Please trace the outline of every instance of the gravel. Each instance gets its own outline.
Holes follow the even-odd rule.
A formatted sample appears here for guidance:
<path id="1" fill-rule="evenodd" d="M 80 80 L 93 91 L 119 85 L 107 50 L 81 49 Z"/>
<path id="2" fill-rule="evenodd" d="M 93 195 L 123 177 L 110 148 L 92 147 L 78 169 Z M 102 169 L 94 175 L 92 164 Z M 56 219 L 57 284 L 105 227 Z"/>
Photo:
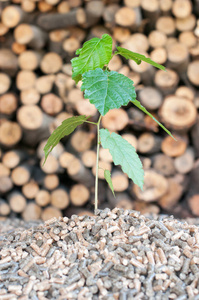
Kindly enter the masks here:
<path id="1" fill-rule="evenodd" d="M 88 300 L 97 299 L 108 300 L 175 299 L 179 300 L 190 299 L 199 299 L 199 227 L 188 222 L 176 220 L 172 217 L 165 216 L 147 217 L 136 211 L 116 208 L 111 211 L 111 209 L 97 210 L 94 216 L 77 216 L 53 218 L 45 222 L 23 222 L 19 220 L 7 220 L 0 223 L 0 300 L 15 299 L 25 300 L 68 299 Z"/>

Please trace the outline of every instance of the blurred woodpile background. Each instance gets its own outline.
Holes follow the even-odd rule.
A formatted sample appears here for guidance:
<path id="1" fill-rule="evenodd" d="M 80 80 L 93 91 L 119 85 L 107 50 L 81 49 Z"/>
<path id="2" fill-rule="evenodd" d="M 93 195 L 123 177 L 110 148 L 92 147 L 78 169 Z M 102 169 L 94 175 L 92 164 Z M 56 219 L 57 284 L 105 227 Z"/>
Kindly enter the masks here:
<path id="1" fill-rule="evenodd" d="M 102 168 L 99 172 L 99 198 L 100 208 L 116 206 L 148 212 L 173 214 L 178 217 L 199 216 L 199 95 L 198 91 L 199 81 L 199 9 L 199 1 L 179 0 L 111 0 L 97 1 L 75 0 L 1 0 L 0 5 L 0 161 L 0 220 L 9 217 L 20 217 L 26 220 L 41 219 L 45 220 L 53 216 L 87 213 L 93 213 L 96 136 L 96 127 L 87 124 L 76 130 L 71 136 L 66 138 L 55 148 L 43 167 L 44 154 L 43 148 L 49 135 L 65 119 L 73 115 L 84 114 L 92 116 L 91 120 L 97 120 L 98 115 L 94 106 L 84 99 L 80 89 L 71 78 L 71 67 L 70 60 L 85 41 L 93 37 L 101 37 L 104 32 L 112 35 L 115 44 L 120 45 L 133 51 L 142 53 L 159 63 L 167 66 L 167 72 L 156 69 L 145 63 L 137 65 L 133 62 L 124 60 L 116 55 L 110 64 L 110 68 L 130 77 L 135 83 L 138 98 L 145 107 L 175 135 L 177 142 L 173 140 L 160 129 L 153 120 L 131 105 L 117 110 L 111 110 L 102 120 L 102 125 L 110 130 L 118 132 L 134 146 L 141 157 L 145 171 L 145 182 L 144 191 L 140 191 L 119 168 L 114 167 L 109 153 L 105 150 L 100 149 L 100 167 L 112 171 L 113 184 L 116 192 L 116 199 L 114 199 L 104 180 Z"/>

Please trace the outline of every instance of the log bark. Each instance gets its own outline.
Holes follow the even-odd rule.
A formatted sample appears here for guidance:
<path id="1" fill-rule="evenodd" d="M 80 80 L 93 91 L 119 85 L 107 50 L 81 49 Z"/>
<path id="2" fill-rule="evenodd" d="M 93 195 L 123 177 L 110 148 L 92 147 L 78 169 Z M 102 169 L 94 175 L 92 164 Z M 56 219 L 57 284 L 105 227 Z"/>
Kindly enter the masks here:
<path id="1" fill-rule="evenodd" d="M 183 98 L 177 97 L 173 95 L 169 96 L 167 96 L 164 101 L 162 106 L 159 111 L 159 115 L 164 123 L 165 125 L 174 130 L 186 132 L 189 129 L 196 123 L 197 113 L 197 111 L 193 103 Z"/>
<path id="2" fill-rule="evenodd" d="M 81 25 L 85 23 L 86 21 L 86 16 L 85 12 L 82 8 L 78 8 L 70 11 L 66 13 L 53 13 L 39 16 L 37 20 L 37 25 L 43 29 L 47 31 L 48 31 L 65 28 L 72 26 Z"/>
<path id="3" fill-rule="evenodd" d="M 73 185 L 70 191 L 70 195 L 69 193 L 71 203 L 75 206 L 83 206 L 88 202 L 90 195 L 90 193 L 87 187 L 82 184 L 76 184 L 74 185 Z"/>
<path id="4" fill-rule="evenodd" d="M 193 216 L 199 216 L 199 208 L 198 204 L 199 200 L 199 194 L 196 194 L 194 195 L 188 199 L 188 203 L 192 213 L 195 215 Z"/>
<path id="5" fill-rule="evenodd" d="M 14 35 L 16 42 L 20 44 L 29 46 L 30 48 L 37 49 L 42 49 L 45 45 L 47 40 L 47 36 L 46 32 L 42 30 L 38 27 L 34 25 L 25 24 L 21 24 L 17 26 L 14 31 Z"/>
<path id="6" fill-rule="evenodd" d="M 192 140 L 194 147 L 195 152 L 197 157 L 199 157 L 199 138 L 198 140 L 199 134 L 199 116 L 197 117 L 197 121 L 196 123 L 191 130 L 191 134 Z"/>

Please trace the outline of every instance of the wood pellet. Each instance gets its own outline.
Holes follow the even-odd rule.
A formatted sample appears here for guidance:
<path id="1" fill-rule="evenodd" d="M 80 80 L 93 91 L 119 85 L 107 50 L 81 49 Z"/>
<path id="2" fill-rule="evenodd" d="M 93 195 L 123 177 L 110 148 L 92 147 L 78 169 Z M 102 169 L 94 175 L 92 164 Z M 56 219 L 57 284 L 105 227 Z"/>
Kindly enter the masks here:
<path id="1" fill-rule="evenodd" d="M 199 299 L 199 227 L 166 216 L 153 219 L 144 216 L 135 211 L 116 208 L 112 210 L 107 209 L 95 211 L 95 216 L 78 216 L 54 218 L 43 223 L 33 222 L 29 224 L 13 220 L 13 225 L 6 220 L 6 225 L 0 222 L 0 300 L 9 299 L 32 300 L 44 300 L 49 299 L 54 300 L 75 299 L 79 300 L 112 299 L 124 300 L 139 299 L 176 299 Z"/>

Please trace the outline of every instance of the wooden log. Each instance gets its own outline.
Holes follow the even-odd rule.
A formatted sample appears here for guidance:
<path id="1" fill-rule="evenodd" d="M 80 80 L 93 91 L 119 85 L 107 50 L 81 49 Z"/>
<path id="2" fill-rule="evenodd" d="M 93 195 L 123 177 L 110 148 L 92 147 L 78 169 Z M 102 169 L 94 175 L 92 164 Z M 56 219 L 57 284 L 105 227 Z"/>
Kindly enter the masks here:
<path id="1" fill-rule="evenodd" d="M 125 6 L 118 9 L 115 15 L 115 22 L 119 25 L 125 27 L 132 27 L 136 22 L 136 14 L 135 10 L 129 7 L 125 7 Z"/>
<path id="2" fill-rule="evenodd" d="M 150 54 L 150 58 L 157 63 L 165 65 L 165 64 L 167 60 L 167 52 L 165 48 L 161 47 L 154 49 Z"/>
<path id="3" fill-rule="evenodd" d="M 194 195 L 188 199 L 188 203 L 192 213 L 196 216 L 199 216 L 199 210 L 198 206 L 199 198 L 199 194 L 196 194 Z"/>
<path id="4" fill-rule="evenodd" d="M 85 40 L 86 36 L 86 31 L 83 29 L 77 26 L 73 26 L 69 28 L 70 32 L 70 35 L 78 39 L 81 43 Z M 71 66 L 70 63 L 69 65 Z M 95 28 L 94 26 L 93 28 Z M 101 39 L 101 36 L 100 37 Z"/>
<path id="5" fill-rule="evenodd" d="M 95 138 L 95 135 L 91 132 L 87 132 L 82 130 L 78 130 L 74 132 L 74 133 L 71 137 L 70 142 L 70 146 L 75 152 L 80 153 L 90 149 L 94 138 Z"/>
<path id="6" fill-rule="evenodd" d="M 121 44 L 121 47 L 123 47 L 131 51 L 136 52 L 142 53 L 147 52 L 147 51 L 149 48 L 149 43 L 147 37 L 143 34 L 139 33 L 135 33 L 131 35 L 125 42 Z"/>
<path id="7" fill-rule="evenodd" d="M 155 71 L 153 67 L 145 62 L 143 62 L 139 65 L 134 62 L 136 61 L 130 60 L 129 59 L 128 63 L 131 69 L 135 72 L 140 74 L 141 80 L 145 85 L 152 85 L 153 83 Z M 146 56 L 148 56 L 148 54 L 143 52 L 141 53 L 145 55 Z"/>
<path id="8" fill-rule="evenodd" d="M 36 76 L 36 74 L 32 71 L 24 70 L 22 70 L 18 72 L 16 79 L 16 85 L 17 87 L 20 91 L 32 88 L 35 86 Z"/>
<path id="9" fill-rule="evenodd" d="M 21 193 L 22 192 L 20 192 L 16 190 L 15 190 L 9 194 L 8 197 L 9 207 L 10 205 L 11 210 L 17 213 L 22 213 L 25 209 L 27 204 L 26 199 Z"/>
<path id="10" fill-rule="evenodd" d="M 141 103 L 146 109 L 150 110 L 154 110 L 158 109 L 161 105 L 163 101 L 163 98 L 161 92 L 157 89 L 151 86 L 147 86 L 140 90 L 138 94 L 139 98 L 138 98 Z M 149 100 L 150 98 L 150 102 Z"/>
<path id="11" fill-rule="evenodd" d="M 70 195 L 69 193 L 71 203 L 75 206 L 83 206 L 88 202 L 90 195 L 90 193 L 87 187 L 82 184 L 76 184 L 74 185 L 73 185 L 70 191 Z"/>
<path id="12" fill-rule="evenodd" d="M 23 165 L 18 166 L 12 170 L 11 174 L 11 178 L 13 182 L 16 186 L 22 186 L 27 183 L 28 183 L 31 177 L 32 169 L 30 165 L 25 164 Z"/>
<path id="13" fill-rule="evenodd" d="M 170 136 L 166 136 L 163 140 L 161 144 L 161 149 L 163 153 L 171 157 L 177 157 L 183 155 L 187 147 L 188 141 L 188 137 L 185 135 L 178 135 L 174 134 L 175 140 Z"/>
<path id="14" fill-rule="evenodd" d="M 175 44 L 171 44 L 168 48 L 167 46 L 168 60 L 168 65 L 167 63 L 168 68 L 174 69 L 178 71 L 179 73 L 180 74 L 186 72 L 188 66 L 189 60 L 189 56 L 188 49 L 184 44 L 178 43 L 173 43 Z"/>
<path id="15" fill-rule="evenodd" d="M 127 175 L 120 171 L 118 171 L 116 170 L 112 172 L 112 177 L 111 175 L 112 179 L 113 187 L 115 192 L 125 192 L 123 191 L 127 190 L 129 183 Z"/>
<path id="16" fill-rule="evenodd" d="M 33 12 L 36 8 L 36 3 L 34 1 L 28 0 L 23 0 L 21 4 L 21 7 L 24 12 L 29 13 Z"/>
<path id="17" fill-rule="evenodd" d="M 0 117 L 12 118 L 14 114 L 15 113 L 18 106 L 18 100 L 16 95 L 12 93 L 5 93 L 4 95 L 0 96 Z"/>
<path id="18" fill-rule="evenodd" d="M 38 51 L 26 50 L 19 55 L 18 60 L 19 67 L 24 70 L 28 70 L 32 71 L 38 68 L 39 65 L 41 60 L 42 54 L 42 53 Z"/>
<path id="19" fill-rule="evenodd" d="M 60 13 L 68 13 L 70 10 L 70 6 L 68 2 L 66 1 L 62 1 L 64 2 L 60 2 L 57 6 L 57 12 Z"/>
<path id="20" fill-rule="evenodd" d="M 193 150 L 190 146 L 185 152 L 185 153 L 180 156 L 179 155 L 176 159 L 175 157 L 174 163 L 176 171 L 182 174 L 186 174 L 190 172 L 192 169 L 194 165 L 194 163 L 195 155 Z"/>
<path id="21" fill-rule="evenodd" d="M 11 50 L 7 49 L 0 49 L 0 70 L 1 70 L 10 76 L 15 76 L 18 69 L 18 64 L 17 57 Z"/>
<path id="22" fill-rule="evenodd" d="M 9 30 L 10 29 L 1 22 L 0 23 L 0 36 L 3 36 L 7 34 Z"/>
<path id="23" fill-rule="evenodd" d="M 22 150 L 12 150 L 5 152 L 2 158 L 2 161 L 4 165 L 11 169 L 15 168 L 22 162 L 28 158 L 28 156 L 26 152 Z"/>
<path id="24" fill-rule="evenodd" d="M 23 105 L 18 109 L 17 114 L 17 119 L 19 123 L 23 129 L 23 141 L 28 145 L 36 145 L 41 141 L 49 137 L 50 133 L 50 131 L 49 127 L 53 120 L 52 117 L 49 116 L 43 113 L 39 107 L 35 105 Z"/>
<path id="25" fill-rule="evenodd" d="M 45 94 L 41 99 L 41 106 L 44 112 L 51 116 L 57 115 L 58 113 L 62 111 L 63 107 L 63 103 L 61 99 L 59 97 L 52 93 L 48 93 L 50 94 Z"/>
<path id="26" fill-rule="evenodd" d="M 92 174 L 89 169 L 85 168 L 81 161 L 78 159 L 76 158 L 72 160 L 67 169 L 67 172 L 70 177 L 74 180 L 85 185 L 85 186 L 90 187 L 94 185 L 94 178 Z"/>
<path id="27" fill-rule="evenodd" d="M 22 217 L 24 220 L 25 221 L 32 221 L 37 220 L 41 218 L 41 214 L 42 210 L 41 210 L 40 206 L 39 206 L 33 202 L 31 202 L 27 204 L 25 209 L 22 213 Z"/>
<path id="28" fill-rule="evenodd" d="M 193 167 L 190 174 L 190 181 L 189 185 L 188 196 L 193 196 L 191 195 L 198 194 L 199 192 L 199 184 L 198 186 L 199 178 L 199 159 L 197 159 L 194 163 Z"/>
<path id="29" fill-rule="evenodd" d="M 198 115 L 196 124 L 192 127 L 191 132 L 192 144 L 193 142 L 195 152 L 197 157 L 199 157 L 199 138 L 198 140 L 199 132 L 199 117 Z"/>
<path id="30" fill-rule="evenodd" d="M 59 178 L 57 174 L 50 174 L 45 176 L 43 184 L 44 188 L 45 188 L 50 191 L 55 189 L 59 186 L 59 182 L 60 182 Z"/>
<path id="31" fill-rule="evenodd" d="M 7 166 L 0 162 L 0 177 L 6 177 L 10 175 L 10 170 Z"/>
<path id="32" fill-rule="evenodd" d="M 112 156 L 111 155 L 109 151 L 109 149 L 105 149 L 101 147 L 99 151 L 99 157 L 101 161 L 104 161 L 109 163 L 113 162 Z"/>
<path id="33" fill-rule="evenodd" d="M 82 100 L 77 100 L 77 102 L 75 102 L 75 108 L 77 111 L 79 115 L 94 116 L 96 115 L 97 111 L 97 110 L 94 104 L 91 104 L 88 99 L 80 99 Z"/>
<path id="34" fill-rule="evenodd" d="M 11 80 L 9 76 L 5 73 L 0 73 L 0 95 L 6 93 L 9 89 L 11 85 Z"/>
<path id="35" fill-rule="evenodd" d="M 11 48 L 13 52 L 14 53 L 18 55 L 25 51 L 26 49 L 26 45 L 23 45 L 16 42 L 13 42 L 11 46 Z"/>
<path id="36" fill-rule="evenodd" d="M 58 54 L 62 54 L 62 44 L 65 38 L 69 36 L 70 35 L 70 31 L 65 29 L 61 29 L 57 30 L 54 30 L 49 33 L 49 51 L 52 52 L 56 52 Z M 68 3 L 66 2 L 60 2 L 63 3 Z"/>
<path id="37" fill-rule="evenodd" d="M 61 69 L 62 65 L 62 59 L 58 54 L 53 52 L 48 52 L 50 53 L 45 54 L 42 59 L 40 65 L 40 67 L 43 73 L 48 74 L 52 74 L 56 73 Z"/>
<path id="38" fill-rule="evenodd" d="M 113 29 L 113 35 L 114 39 L 118 42 L 123 43 L 127 41 L 131 34 L 130 29 L 128 28 L 124 28 L 119 26 L 115 26 Z"/>
<path id="39" fill-rule="evenodd" d="M 8 216 L 10 213 L 10 207 L 6 201 L 4 199 L 0 198 L 0 216 Z"/>
<path id="40" fill-rule="evenodd" d="M 141 6 L 143 13 L 144 18 L 150 19 L 150 23 L 148 23 L 147 29 L 153 29 L 157 20 L 160 15 L 160 13 L 159 2 L 155 0 L 150 1 L 150 2 L 146 0 L 142 0 L 141 2 Z"/>
<path id="41" fill-rule="evenodd" d="M 161 32 L 162 32 L 168 36 L 173 36 L 175 34 L 176 28 L 176 24 L 174 19 L 170 16 L 163 16 L 159 18 L 158 19 L 156 23 L 156 29 Z"/>
<path id="42" fill-rule="evenodd" d="M 189 87 L 185 86 L 181 86 L 179 87 L 178 87 L 175 93 L 176 96 L 181 97 L 182 97 L 191 101 L 194 101 L 194 91 Z"/>
<path id="43" fill-rule="evenodd" d="M 140 153 L 145 154 L 152 154 L 157 153 L 160 151 L 162 139 L 160 136 L 155 135 L 151 133 L 146 133 L 148 132 L 141 134 L 138 139 L 138 143 L 137 148 Z"/>
<path id="44" fill-rule="evenodd" d="M 52 206 L 53 206 L 59 209 L 64 209 L 68 207 L 69 205 L 69 196 L 67 192 L 64 188 L 60 186 L 61 187 L 59 187 L 53 191 L 52 190 L 51 197 L 51 202 Z"/>
<path id="45" fill-rule="evenodd" d="M 76 37 L 72 36 L 71 37 L 64 39 L 63 44 L 62 42 L 62 47 L 65 52 L 66 52 L 69 57 L 73 57 L 77 49 L 79 49 L 81 45 L 79 41 Z"/>
<path id="46" fill-rule="evenodd" d="M 113 208 L 117 207 L 125 209 L 134 209 L 134 202 L 130 196 L 125 192 L 116 192 L 114 197 L 110 189 L 107 189 L 107 197 L 109 205 Z"/>
<path id="47" fill-rule="evenodd" d="M 57 5 L 58 4 L 60 0 L 45 0 L 47 3 L 53 6 Z"/>
<path id="48" fill-rule="evenodd" d="M 60 142 L 56 145 L 57 146 L 52 149 L 51 154 L 52 155 L 56 158 L 58 159 L 62 154 L 64 151 L 64 147 L 61 142 Z M 43 158 L 45 154 L 44 153 L 43 149 L 46 143 L 47 143 L 47 138 L 46 140 L 42 140 L 38 146 L 37 149 L 37 157 L 41 159 Z"/>
<path id="49" fill-rule="evenodd" d="M 109 64 L 109 66 L 110 70 L 114 71 L 118 71 L 122 66 L 122 61 L 120 57 L 118 56 L 114 56 L 113 59 L 112 58 Z"/>
<path id="50" fill-rule="evenodd" d="M 59 163 L 56 157 L 51 154 L 49 154 L 48 158 L 43 166 L 44 160 L 44 156 L 40 161 L 40 167 L 44 173 L 48 174 L 52 174 L 58 172 L 59 168 Z"/>
<path id="51" fill-rule="evenodd" d="M 1 177 L 0 180 L 0 193 L 3 194 L 4 194 L 10 191 L 10 189 L 11 191 L 13 187 L 13 183 L 12 180 L 10 176 L 5 176 L 7 177 Z"/>
<path id="52" fill-rule="evenodd" d="M 1 125 L 0 136 L 0 144 L 5 147 L 8 148 L 12 147 L 18 143 L 21 140 L 22 136 L 22 132 L 21 128 L 16 122 L 6 121 Z"/>
<path id="53" fill-rule="evenodd" d="M 165 15 L 170 15 L 171 12 L 170 12 L 172 8 L 173 2 L 172 0 L 162 0 L 164 1 L 160 1 L 160 9 L 162 14 Z"/>
<path id="54" fill-rule="evenodd" d="M 182 185 L 175 180 L 175 177 L 170 177 L 172 178 L 168 178 L 168 182 L 169 186 L 168 190 L 165 195 L 162 196 L 158 201 L 158 203 L 161 207 L 163 209 L 166 211 L 168 211 L 172 212 L 173 207 L 174 208 L 181 198 L 183 193 L 183 189 Z"/>
<path id="55" fill-rule="evenodd" d="M 157 30 L 154 30 L 150 32 L 148 37 L 149 43 L 152 48 L 156 48 L 163 47 L 166 45 L 167 38 L 166 34 L 162 32 Z"/>
<path id="56" fill-rule="evenodd" d="M 88 28 L 93 26 L 93 25 L 97 24 L 101 17 L 102 17 L 104 9 L 104 4 L 102 1 L 98 1 L 95 0 L 87 2 L 85 8 L 85 12 L 86 18 L 81 26 L 84 28 Z"/>
<path id="57" fill-rule="evenodd" d="M 168 180 L 163 176 L 151 169 L 152 170 L 146 170 L 145 173 L 144 181 L 144 185 L 143 192 L 137 185 L 133 185 L 133 191 L 135 194 L 138 200 L 144 201 L 146 202 L 150 202 L 159 200 L 167 191 L 169 186 L 168 184 Z"/>
<path id="58" fill-rule="evenodd" d="M 99 160 L 99 164 L 98 175 L 99 179 L 104 179 L 102 180 L 106 179 L 104 177 L 104 170 L 108 170 L 111 171 L 111 163 L 104 161 Z M 92 169 L 92 172 L 95 177 L 96 171 L 96 165 L 94 165 Z"/>
<path id="59" fill-rule="evenodd" d="M 9 28 L 15 28 L 18 24 L 23 22 L 27 20 L 27 16 L 25 12 L 20 6 L 14 5 L 9 5 L 3 9 L 1 19 L 3 24 Z"/>
<path id="60" fill-rule="evenodd" d="M 59 157 L 59 162 L 62 167 L 67 169 L 72 161 L 73 160 L 77 158 L 72 154 L 68 152 L 64 151 Z"/>
<path id="61" fill-rule="evenodd" d="M 42 190 L 39 190 L 35 198 L 35 201 L 38 206 L 42 207 L 46 206 L 50 203 L 51 199 L 50 193 L 48 191 L 44 190 L 40 189 Z"/>
<path id="62" fill-rule="evenodd" d="M 51 75 L 47 75 L 41 76 L 37 78 L 35 83 L 35 87 L 38 92 L 38 93 L 43 94 L 45 94 L 51 92 L 55 79 L 55 75 L 53 74 L 49 74 Z"/>
<path id="63" fill-rule="evenodd" d="M 192 31 L 194 28 L 196 24 L 196 16 L 192 14 L 187 17 L 185 18 L 176 18 L 175 25 L 176 23 L 176 29 L 179 31 Z"/>
<path id="64" fill-rule="evenodd" d="M 159 115 L 164 123 L 165 125 L 174 130 L 180 131 L 184 131 L 185 132 L 195 124 L 197 116 L 197 112 L 195 107 L 193 103 L 183 98 L 178 97 L 174 95 L 170 95 L 172 96 L 167 96 L 164 101 L 162 106 L 159 111 Z"/>
<path id="65" fill-rule="evenodd" d="M 34 180 L 30 180 L 30 181 L 22 186 L 22 191 L 23 195 L 27 198 L 25 199 L 34 199 L 39 191 L 39 185 Z"/>
<path id="66" fill-rule="evenodd" d="M 49 4 L 45 1 L 39 1 L 38 4 L 38 10 L 44 13 L 46 13 L 52 10 L 53 8 L 53 6 Z"/>
<path id="67" fill-rule="evenodd" d="M 183 31 L 185 32 L 181 32 L 179 36 L 179 42 L 183 44 L 189 48 L 196 46 L 197 42 L 197 38 L 193 32 L 191 31 Z"/>
<path id="68" fill-rule="evenodd" d="M 90 168 L 92 168 L 96 163 L 96 152 L 92 150 L 87 150 L 83 152 L 81 158 L 82 161 L 85 167 Z M 99 156 L 100 158 L 100 153 Z"/>
<path id="69" fill-rule="evenodd" d="M 138 142 L 136 136 L 130 133 L 125 133 L 121 135 L 123 139 L 124 139 L 132 145 L 135 149 L 136 150 L 137 150 L 137 146 Z M 108 149 L 103 149 L 106 150 Z"/>
<path id="70" fill-rule="evenodd" d="M 33 105 L 38 104 L 38 103 L 40 99 L 40 93 L 34 88 L 29 88 L 31 89 L 22 90 L 20 93 L 20 100 L 23 105 Z"/>
<path id="71" fill-rule="evenodd" d="M 48 31 L 65 28 L 72 26 L 81 25 L 85 23 L 86 21 L 86 16 L 85 12 L 82 8 L 78 8 L 70 11 L 66 13 L 56 13 L 40 15 L 37 19 L 37 24 L 38 26 L 46 31 Z"/>
<path id="72" fill-rule="evenodd" d="M 34 25 L 25 24 L 21 24 L 17 26 L 14 31 L 14 37 L 17 43 L 24 45 L 26 45 L 34 49 L 42 49 L 45 45 L 47 40 L 47 36 L 46 32 L 45 32 L 38 27 Z"/>
<path id="73" fill-rule="evenodd" d="M 115 25 L 115 15 L 120 8 L 121 7 L 117 4 L 110 4 L 109 6 L 108 4 L 104 10 L 103 14 L 103 18 L 106 28 L 113 28 Z"/>
<path id="74" fill-rule="evenodd" d="M 138 211 L 142 214 L 147 215 L 156 215 L 160 213 L 160 209 L 156 204 L 152 204 L 139 201 L 135 201 L 134 204 L 134 209 Z"/>
<path id="75" fill-rule="evenodd" d="M 62 217 L 62 213 L 61 210 L 58 209 L 52 206 L 49 206 L 44 209 L 43 210 L 41 214 L 41 219 L 44 221 L 46 221 L 54 217 L 58 218 L 61 217 Z"/>
<path id="76" fill-rule="evenodd" d="M 156 87 L 165 95 L 171 94 L 175 92 L 176 89 L 179 82 L 179 77 L 177 73 L 173 70 L 169 69 L 168 68 L 166 73 L 162 70 L 158 70 L 155 75 L 154 80 Z"/>
<path id="77" fill-rule="evenodd" d="M 111 131 L 119 131 L 124 129 L 127 125 L 129 121 L 128 115 L 124 109 L 120 108 L 118 109 L 113 109 L 108 112 L 103 118 L 102 116 L 102 123 L 103 127 L 104 127 Z"/>
<path id="78" fill-rule="evenodd" d="M 174 160 L 170 157 L 164 154 L 158 154 L 153 157 L 153 168 L 159 173 L 166 177 L 169 177 L 175 175 L 176 172 L 174 164 Z"/>
<path id="79" fill-rule="evenodd" d="M 177 18 L 182 18 L 182 19 L 187 17 L 191 14 L 192 10 L 192 5 L 191 1 L 187 0 L 176 0 L 175 2 L 174 0 L 172 7 L 172 11 L 173 15 Z"/>
<path id="80" fill-rule="evenodd" d="M 195 86 L 199 86 L 199 60 L 197 60 L 192 62 L 188 65 L 187 74 L 188 78 L 192 84 L 197 85 Z"/>

